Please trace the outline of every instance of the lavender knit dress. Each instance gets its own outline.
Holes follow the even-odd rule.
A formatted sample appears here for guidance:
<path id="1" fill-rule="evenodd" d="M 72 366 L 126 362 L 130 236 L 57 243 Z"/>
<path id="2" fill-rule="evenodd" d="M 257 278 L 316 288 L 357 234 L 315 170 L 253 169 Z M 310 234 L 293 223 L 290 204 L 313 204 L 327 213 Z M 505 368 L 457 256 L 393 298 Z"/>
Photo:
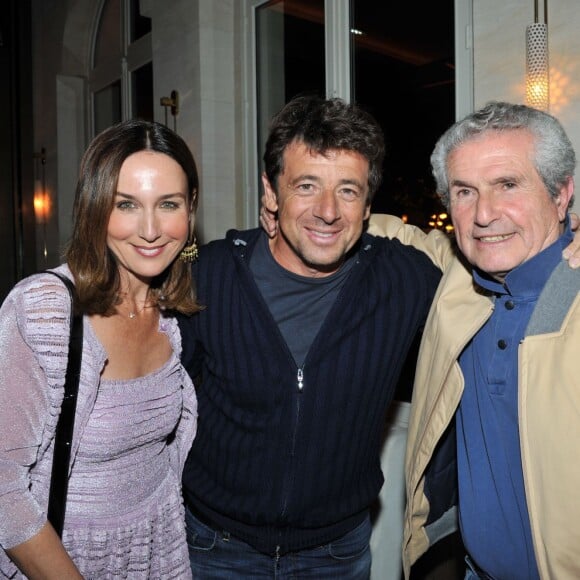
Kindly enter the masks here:
<path id="1" fill-rule="evenodd" d="M 176 319 L 162 316 L 158 331 L 166 335 L 172 347 L 172 355 L 162 367 L 144 377 L 130 380 L 102 380 L 101 375 L 108 356 L 95 334 L 89 320 L 84 318 L 83 356 L 71 457 L 71 465 L 63 539 L 64 546 L 86 579 L 174 580 L 191 578 L 185 531 L 184 509 L 181 491 L 181 476 L 185 460 L 196 431 L 197 405 L 194 388 L 187 373 L 180 363 L 181 339 Z M 0 350 L 4 355 L 4 364 L 0 366 L 0 548 L 6 549 L 19 544 L 34 536 L 45 524 L 55 427 L 61 404 L 68 346 L 70 301 L 65 287 L 51 274 L 39 274 L 25 279 L 14 288 L 0 309 Z M 4 550 L 0 549 L 0 578 L 23 578 Z M 67 267 L 60 267 L 62 273 L 69 274 Z"/>
<path id="2" fill-rule="evenodd" d="M 94 407 L 83 433 L 70 479 L 63 544 L 85 578 L 159 578 L 174 579 L 190 577 L 189 561 L 184 529 L 184 517 L 178 476 L 170 467 L 170 459 L 166 442 L 180 418 L 182 403 L 180 363 L 174 353 L 163 367 L 145 377 L 129 380 L 101 380 Z"/>

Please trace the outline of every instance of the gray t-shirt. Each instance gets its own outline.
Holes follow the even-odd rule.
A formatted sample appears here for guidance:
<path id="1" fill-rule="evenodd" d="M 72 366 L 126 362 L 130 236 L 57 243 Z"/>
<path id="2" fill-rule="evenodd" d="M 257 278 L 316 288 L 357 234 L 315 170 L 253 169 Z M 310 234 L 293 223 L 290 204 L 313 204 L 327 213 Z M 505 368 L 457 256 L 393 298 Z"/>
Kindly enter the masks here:
<path id="1" fill-rule="evenodd" d="M 297 275 L 285 269 L 276 262 L 271 253 L 266 236 L 261 236 L 250 259 L 250 267 L 258 287 L 272 315 L 298 366 L 302 366 L 313 341 L 350 272 L 351 267 L 355 262 L 355 256 L 350 256 L 336 273 L 327 276 L 315 278 Z"/>

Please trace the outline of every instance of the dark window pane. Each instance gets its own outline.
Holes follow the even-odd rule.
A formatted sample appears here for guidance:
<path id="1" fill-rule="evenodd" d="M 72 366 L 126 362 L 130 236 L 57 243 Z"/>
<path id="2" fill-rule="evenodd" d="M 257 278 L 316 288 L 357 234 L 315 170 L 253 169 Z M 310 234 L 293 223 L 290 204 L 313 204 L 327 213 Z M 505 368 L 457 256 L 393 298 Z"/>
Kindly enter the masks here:
<path id="1" fill-rule="evenodd" d="M 274 0 L 259 7 L 256 12 L 257 80 L 257 109 L 259 113 L 258 128 L 260 157 L 264 146 L 264 141 L 270 119 L 290 99 L 300 93 L 310 93 L 325 94 L 325 42 L 324 19 L 324 0 Z"/>
<path id="2" fill-rule="evenodd" d="M 130 43 L 131 43 L 151 32 L 151 19 L 140 15 L 140 5 L 140 0 L 130 0 Z"/>
<path id="3" fill-rule="evenodd" d="M 429 158 L 437 138 L 454 121 L 455 99 L 454 42 L 454 0 L 421 3 L 399 2 L 377 2 L 373 0 L 353 0 L 352 36 L 354 59 L 354 99 L 370 111 L 382 125 L 387 143 L 387 153 L 383 183 L 373 202 L 373 211 L 392 213 L 399 216 L 406 214 L 411 222 L 428 229 L 429 216 L 441 210 L 431 175 Z"/>
<path id="4" fill-rule="evenodd" d="M 121 121 L 121 84 L 119 80 L 94 94 L 94 113 L 95 117 L 94 122 L 95 134 L 99 133 L 106 128 Z"/>
<path id="5" fill-rule="evenodd" d="M 122 54 L 121 37 L 121 0 L 108 0 L 104 6 L 100 18 L 94 55 L 93 67 L 106 63 L 114 59 L 119 59 Z"/>
<path id="6" fill-rule="evenodd" d="M 153 121 L 153 70 L 152 63 L 148 63 L 132 73 L 132 81 L 133 117 L 149 120 Z"/>

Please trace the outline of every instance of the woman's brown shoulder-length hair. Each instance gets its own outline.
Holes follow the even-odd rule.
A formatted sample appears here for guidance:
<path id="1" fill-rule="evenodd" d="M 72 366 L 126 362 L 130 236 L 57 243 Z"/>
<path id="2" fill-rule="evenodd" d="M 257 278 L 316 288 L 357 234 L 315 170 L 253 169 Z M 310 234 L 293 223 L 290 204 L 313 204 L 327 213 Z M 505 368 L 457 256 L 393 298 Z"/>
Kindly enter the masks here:
<path id="1" fill-rule="evenodd" d="M 87 314 L 111 315 L 115 312 L 119 290 L 119 272 L 115 257 L 107 246 L 107 229 L 115 198 L 120 170 L 124 162 L 130 155 L 144 150 L 162 153 L 169 156 L 181 166 L 187 178 L 190 209 L 190 227 L 189 240 L 194 239 L 193 226 L 198 200 L 198 173 L 192 153 L 183 139 L 162 124 L 137 119 L 122 122 L 103 131 L 91 142 L 82 159 L 73 208 L 73 231 L 65 250 L 64 257 L 74 277 L 80 312 Z M 177 259 L 153 282 L 150 294 L 151 301 L 166 310 L 189 314 L 198 311 L 190 266 L 187 262 Z"/>

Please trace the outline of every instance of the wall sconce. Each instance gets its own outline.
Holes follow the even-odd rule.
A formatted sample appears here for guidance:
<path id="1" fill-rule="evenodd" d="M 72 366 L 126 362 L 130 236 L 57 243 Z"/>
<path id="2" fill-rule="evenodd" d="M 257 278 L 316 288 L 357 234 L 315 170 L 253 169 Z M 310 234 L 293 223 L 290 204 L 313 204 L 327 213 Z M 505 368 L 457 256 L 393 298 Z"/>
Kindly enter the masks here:
<path id="1" fill-rule="evenodd" d="M 46 187 L 46 178 L 45 174 L 46 158 L 46 149 L 43 147 L 40 152 L 34 154 L 34 158 L 41 167 L 36 169 L 34 194 L 33 203 L 35 219 L 37 224 L 42 224 L 43 244 L 43 253 L 45 265 L 48 257 L 47 244 L 47 223 L 50 215 L 51 207 L 51 200 Z"/>
<path id="2" fill-rule="evenodd" d="M 49 195 L 44 191 L 40 190 L 36 190 L 34 196 L 34 212 L 37 223 L 45 223 L 48 219 L 50 212 L 50 208 L 51 204 Z"/>
<path id="3" fill-rule="evenodd" d="M 50 198 L 46 189 L 46 179 L 45 175 L 46 157 L 46 149 L 43 147 L 40 152 L 34 154 L 34 159 L 36 160 L 40 167 L 36 169 L 34 194 L 34 198 L 33 202 L 35 218 L 37 223 L 44 223 L 47 221 L 50 214 Z"/>
<path id="4" fill-rule="evenodd" d="M 548 39 L 547 16 L 547 0 L 544 0 L 543 18 L 544 22 L 540 23 L 538 17 L 538 0 L 534 1 L 534 24 L 527 26 L 526 31 L 526 104 L 537 109 L 549 111 L 549 62 Z"/>
<path id="5" fill-rule="evenodd" d="M 160 101 L 160 105 L 164 107 L 165 117 L 165 124 L 167 127 L 168 121 L 168 109 L 169 109 L 173 118 L 173 129 L 176 133 L 176 117 L 179 112 L 179 94 L 177 90 L 172 90 L 169 97 L 161 97 Z"/>

